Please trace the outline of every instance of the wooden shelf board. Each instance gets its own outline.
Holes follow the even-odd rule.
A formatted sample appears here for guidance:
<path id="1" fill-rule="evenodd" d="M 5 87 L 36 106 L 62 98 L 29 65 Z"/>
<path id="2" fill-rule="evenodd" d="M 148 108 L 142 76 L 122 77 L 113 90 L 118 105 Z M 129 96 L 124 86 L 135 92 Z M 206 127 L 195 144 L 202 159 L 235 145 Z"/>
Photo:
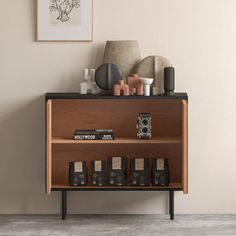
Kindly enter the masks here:
<path id="1" fill-rule="evenodd" d="M 123 191 L 127 190 L 132 191 L 132 190 L 137 191 L 137 190 L 144 191 L 148 191 L 169 190 L 173 189 L 178 190 L 182 190 L 182 184 L 180 183 L 170 183 L 169 186 L 127 186 L 88 186 L 77 186 L 77 187 L 66 185 L 52 185 L 52 190 L 56 191 L 57 190 L 64 190 L 62 189 L 71 190 L 79 190 L 83 191 L 92 190 L 97 190 L 118 191 Z"/>
<path id="2" fill-rule="evenodd" d="M 146 139 L 133 139 L 119 138 L 112 140 L 75 140 L 71 139 L 55 138 L 52 139 L 52 144 L 179 144 L 182 142 L 180 137 L 164 137 L 162 138 L 155 138 L 144 140 Z"/>

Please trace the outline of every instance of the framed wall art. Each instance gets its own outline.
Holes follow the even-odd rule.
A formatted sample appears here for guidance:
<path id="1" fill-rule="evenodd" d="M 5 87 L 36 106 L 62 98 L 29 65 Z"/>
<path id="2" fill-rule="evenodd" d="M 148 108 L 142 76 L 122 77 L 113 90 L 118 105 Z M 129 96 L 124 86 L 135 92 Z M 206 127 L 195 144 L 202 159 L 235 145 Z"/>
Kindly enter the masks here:
<path id="1" fill-rule="evenodd" d="M 37 41 L 93 41 L 93 0 L 37 0 Z"/>

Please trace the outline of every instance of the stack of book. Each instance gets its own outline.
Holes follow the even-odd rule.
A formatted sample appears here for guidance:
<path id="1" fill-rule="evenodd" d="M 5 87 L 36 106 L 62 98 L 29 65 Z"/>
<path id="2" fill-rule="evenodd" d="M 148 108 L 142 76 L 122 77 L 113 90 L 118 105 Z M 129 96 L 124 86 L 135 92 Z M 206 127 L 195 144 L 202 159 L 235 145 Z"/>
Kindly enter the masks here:
<path id="1" fill-rule="evenodd" d="M 90 130 L 81 130 L 77 129 L 74 134 L 73 138 L 76 140 L 112 140 L 114 139 L 114 135 L 113 130 L 106 129 Z"/>

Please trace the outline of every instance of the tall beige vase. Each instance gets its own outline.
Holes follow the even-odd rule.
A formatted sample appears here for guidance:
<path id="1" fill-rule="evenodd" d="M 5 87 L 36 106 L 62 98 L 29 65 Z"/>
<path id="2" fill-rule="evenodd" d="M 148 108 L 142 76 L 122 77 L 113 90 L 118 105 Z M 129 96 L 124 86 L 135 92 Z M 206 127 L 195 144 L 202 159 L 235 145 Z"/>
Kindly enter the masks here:
<path id="1" fill-rule="evenodd" d="M 127 80 L 127 77 L 132 73 L 135 66 L 135 65 L 141 61 L 141 54 L 139 46 L 138 41 L 132 40 L 120 40 L 118 41 L 108 41 L 107 40 L 104 54 L 104 58 L 103 62 L 105 63 L 109 63 L 116 64 L 120 70 L 120 71 L 122 75 L 123 79 Z"/>

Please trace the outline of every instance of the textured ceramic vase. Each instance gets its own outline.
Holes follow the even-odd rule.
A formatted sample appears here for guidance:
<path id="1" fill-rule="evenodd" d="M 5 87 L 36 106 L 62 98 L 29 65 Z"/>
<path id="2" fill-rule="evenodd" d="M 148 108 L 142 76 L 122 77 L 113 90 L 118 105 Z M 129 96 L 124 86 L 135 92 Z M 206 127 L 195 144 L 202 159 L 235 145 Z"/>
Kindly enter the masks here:
<path id="1" fill-rule="evenodd" d="M 104 58 L 103 62 L 105 63 L 109 63 L 116 64 L 121 72 L 122 73 L 122 77 L 126 80 L 129 75 L 133 72 L 134 67 L 141 59 L 141 54 L 139 46 L 137 41 L 133 40 L 123 40 L 119 41 L 107 41 L 104 54 Z"/>

